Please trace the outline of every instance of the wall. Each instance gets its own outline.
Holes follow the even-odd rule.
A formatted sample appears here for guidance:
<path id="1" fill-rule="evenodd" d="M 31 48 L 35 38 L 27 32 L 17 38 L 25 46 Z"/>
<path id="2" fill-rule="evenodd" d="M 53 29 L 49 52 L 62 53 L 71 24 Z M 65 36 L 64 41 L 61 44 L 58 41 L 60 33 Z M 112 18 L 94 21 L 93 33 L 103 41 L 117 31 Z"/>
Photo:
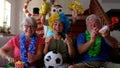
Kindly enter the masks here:
<path id="1" fill-rule="evenodd" d="M 111 35 L 117 39 L 119 43 L 118 42 L 120 48 L 120 31 L 115 30 L 117 31 L 113 31 L 112 30 Z"/>
<path id="2" fill-rule="evenodd" d="M 7 0 L 10 1 L 12 5 L 11 18 L 11 27 L 12 25 L 11 29 L 11 33 L 13 34 L 17 34 L 21 33 L 20 29 L 18 28 L 20 28 L 20 24 L 25 17 L 24 13 L 22 11 L 23 4 L 25 3 L 25 0 Z M 120 9 L 120 7 L 117 6 L 120 6 L 120 4 L 118 3 L 108 3 L 110 2 L 103 3 L 103 0 L 98 0 L 103 8 L 105 12 L 112 8 L 119 9 Z M 70 11 L 69 11 L 67 7 L 69 3 L 70 2 L 74 0 L 56 0 L 56 3 L 62 4 L 61 5 L 65 8 L 63 9 L 65 13 L 69 14 L 72 12 Z M 28 9 L 32 14 L 32 8 L 35 7 L 40 7 L 40 5 L 42 1 L 43 0 L 32 0 L 29 4 Z M 84 8 L 85 9 L 87 9 L 89 6 L 90 0 L 79 0 L 81 4 Z"/>
<path id="3" fill-rule="evenodd" d="M 17 34 L 19 31 L 18 27 L 19 29 L 19 13 L 20 9 L 19 8 L 19 3 L 18 5 L 19 1 L 19 0 L 18 1 L 14 0 L 8 0 L 11 4 L 11 21 L 10 26 L 11 24 L 11 30 L 10 30 L 12 34 Z"/>

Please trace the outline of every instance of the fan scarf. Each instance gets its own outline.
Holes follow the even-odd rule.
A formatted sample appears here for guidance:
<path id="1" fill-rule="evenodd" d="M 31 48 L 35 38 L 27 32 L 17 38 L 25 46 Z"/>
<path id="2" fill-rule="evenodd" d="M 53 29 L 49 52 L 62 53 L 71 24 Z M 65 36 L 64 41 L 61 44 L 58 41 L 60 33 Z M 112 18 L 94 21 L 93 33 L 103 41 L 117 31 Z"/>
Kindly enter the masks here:
<path id="1" fill-rule="evenodd" d="M 101 36 L 99 36 L 96 40 L 90 47 L 88 51 L 89 52 L 87 52 L 90 57 L 94 57 L 98 56 L 101 50 Z M 90 36 L 89 31 L 86 30 L 85 33 L 86 37 L 86 41 L 90 41 Z"/>
<path id="2" fill-rule="evenodd" d="M 20 37 L 20 55 L 21 61 L 23 61 L 24 62 L 26 67 L 28 67 L 29 63 L 28 61 L 27 52 L 28 50 L 28 53 L 33 54 L 35 53 L 36 46 L 37 36 L 37 35 L 36 32 L 30 40 L 30 44 L 27 51 L 27 48 L 26 43 L 26 39 L 25 34 L 21 34 Z"/>

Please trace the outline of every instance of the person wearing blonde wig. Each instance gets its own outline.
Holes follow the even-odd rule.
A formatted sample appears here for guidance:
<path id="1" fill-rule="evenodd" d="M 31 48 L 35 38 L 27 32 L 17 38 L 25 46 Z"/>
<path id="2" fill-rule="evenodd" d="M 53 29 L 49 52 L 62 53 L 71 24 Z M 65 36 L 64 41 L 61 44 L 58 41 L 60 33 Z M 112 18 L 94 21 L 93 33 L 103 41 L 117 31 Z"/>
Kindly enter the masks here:
<path id="1" fill-rule="evenodd" d="M 42 15 L 41 22 L 45 23 L 44 24 L 44 38 L 46 38 L 48 36 L 53 36 L 53 32 L 50 31 L 48 27 L 49 23 L 48 25 L 48 20 L 51 15 L 58 13 L 59 14 L 63 14 L 64 12 L 62 5 L 58 4 L 53 4 L 51 8 L 51 9 L 50 13 L 46 14 L 47 15 Z M 70 20 L 70 23 L 75 22 L 76 19 L 74 18 L 76 18 L 78 14 L 76 10 L 73 10 L 72 13 L 72 18 L 71 16 L 72 20 L 71 22 Z"/>
<path id="2" fill-rule="evenodd" d="M 70 59 L 74 57 L 75 55 L 75 50 L 73 46 L 71 38 L 66 34 L 70 26 L 70 22 L 68 18 L 62 13 L 63 14 L 56 14 L 58 13 L 51 15 L 49 19 L 48 18 L 48 22 L 49 26 L 48 26 L 50 30 L 54 33 L 53 36 L 49 37 L 48 36 L 45 40 L 45 44 L 44 53 L 45 54 L 50 51 L 54 51 L 58 52 L 62 55 L 63 59 L 63 64 L 59 67 L 57 68 L 67 68 L 70 62 Z"/>

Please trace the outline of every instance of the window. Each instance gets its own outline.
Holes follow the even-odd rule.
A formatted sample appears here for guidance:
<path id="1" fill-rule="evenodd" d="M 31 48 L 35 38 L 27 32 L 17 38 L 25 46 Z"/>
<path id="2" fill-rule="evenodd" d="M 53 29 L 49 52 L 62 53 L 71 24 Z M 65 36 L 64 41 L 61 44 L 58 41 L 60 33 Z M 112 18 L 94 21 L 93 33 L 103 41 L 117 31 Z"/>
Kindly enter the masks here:
<path id="1" fill-rule="evenodd" d="M 11 9 L 11 5 L 8 1 L 4 0 L 1 0 L 0 5 L 0 9 L 1 7 L 0 12 L 1 10 L 0 15 L 0 25 L 1 27 L 5 26 L 6 27 L 10 27 L 10 21 Z"/>

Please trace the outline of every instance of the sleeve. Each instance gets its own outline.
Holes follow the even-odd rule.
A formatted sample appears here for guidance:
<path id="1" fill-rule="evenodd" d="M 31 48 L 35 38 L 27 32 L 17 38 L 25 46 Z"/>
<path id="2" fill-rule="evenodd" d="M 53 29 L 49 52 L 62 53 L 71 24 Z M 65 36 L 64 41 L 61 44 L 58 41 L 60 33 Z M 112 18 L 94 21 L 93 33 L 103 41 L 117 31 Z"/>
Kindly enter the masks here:
<path id="1" fill-rule="evenodd" d="M 77 40 L 77 46 L 81 45 L 79 44 L 84 44 L 86 40 L 85 34 L 83 33 L 81 34 L 79 34 Z"/>
<path id="2" fill-rule="evenodd" d="M 17 44 L 18 46 L 19 41 L 18 40 L 19 36 L 15 36 L 9 40 L 6 44 L 12 47 L 13 49 L 16 45 Z"/>

